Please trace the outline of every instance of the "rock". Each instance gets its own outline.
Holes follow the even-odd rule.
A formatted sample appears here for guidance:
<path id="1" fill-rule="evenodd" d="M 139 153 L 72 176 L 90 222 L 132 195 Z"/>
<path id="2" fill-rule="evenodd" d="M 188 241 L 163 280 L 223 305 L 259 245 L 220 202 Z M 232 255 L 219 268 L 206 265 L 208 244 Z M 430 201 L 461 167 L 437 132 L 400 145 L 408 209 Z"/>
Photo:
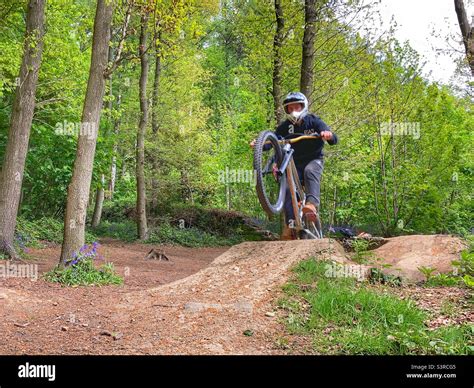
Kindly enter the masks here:
<path id="1" fill-rule="evenodd" d="M 273 312 L 267 312 L 266 311 L 265 316 L 270 317 L 275 317 L 275 313 Z"/>
<path id="2" fill-rule="evenodd" d="M 235 302 L 233 306 L 236 311 L 246 313 L 252 314 L 253 310 L 253 305 L 251 302 L 244 300 L 240 300 L 242 301 Z"/>
<path id="3" fill-rule="evenodd" d="M 122 338 L 123 337 L 123 333 L 117 332 L 118 333 L 113 333 L 112 337 L 114 340 L 118 340 Z"/>
<path id="4" fill-rule="evenodd" d="M 64 332 L 68 331 L 68 327 L 66 326 L 62 326 L 61 329 L 61 331 L 66 331 Z"/>
<path id="5" fill-rule="evenodd" d="M 205 344 L 204 347 L 205 348 L 211 352 L 213 354 L 223 354 L 225 353 L 224 349 L 222 345 L 218 343 L 214 343 L 216 344 Z"/>
<path id="6" fill-rule="evenodd" d="M 18 323 L 14 323 L 14 326 L 22 328 L 28 327 L 27 326 L 31 323 L 27 322 L 23 324 Z"/>
<path id="7" fill-rule="evenodd" d="M 447 273 L 453 271 L 452 260 L 459 260 L 460 252 L 467 247 L 460 238 L 447 235 L 411 235 L 409 236 L 401 236 L 387 239 L 387 243 L 372 251 L 375 257 L 382 259 L 382 263 L 391 264 L 390 268 L 382 269 L 383 272 L 391 275 L 400 276 L 407 282 L 416 282 L 425 280 L 425 276 L 419 271 L 418 267 L 430 267 L 436 269 L 435 273 Z"/>
<path id="8" fill-rule="evenodd" d="M 222 310 L 222 305 L 220 304 L 193 302 L 189 302 L 185 304 L 184 308 L 186 311 L 195 312 L 199 312 L 212 309 L 218 310 Z"/>

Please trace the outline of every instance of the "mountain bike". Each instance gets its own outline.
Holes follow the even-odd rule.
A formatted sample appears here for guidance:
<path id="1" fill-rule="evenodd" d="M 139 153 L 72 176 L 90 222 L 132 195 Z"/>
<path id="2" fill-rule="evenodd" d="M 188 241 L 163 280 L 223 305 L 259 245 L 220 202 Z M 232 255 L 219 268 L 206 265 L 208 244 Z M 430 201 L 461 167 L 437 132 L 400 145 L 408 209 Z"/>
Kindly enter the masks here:
<path id="1" fill-rule="evenodd" d="M 299 133 L 291 134 L 280 140 L 273 131 L 264 131 L 259 134 L 254 146 L 254 168 L 256 176 L 256 188 L 259 201 L 268 216 L 279 214 L 283 208 L 288 186 L 295 219 L 290 221 L 298 239 L 318 239 L 323 238 L 322 226 L 319 213 L 316 217 L 316 221 L 310 221 L 303 214 L 303 208 L 306 202 L 306 197 L 303 185 L 299 177 L 293 158 L 294 150 L 291 145 L 302 140 L 313 140 L 319 138 L 319 134 L 306 135 Z"/>

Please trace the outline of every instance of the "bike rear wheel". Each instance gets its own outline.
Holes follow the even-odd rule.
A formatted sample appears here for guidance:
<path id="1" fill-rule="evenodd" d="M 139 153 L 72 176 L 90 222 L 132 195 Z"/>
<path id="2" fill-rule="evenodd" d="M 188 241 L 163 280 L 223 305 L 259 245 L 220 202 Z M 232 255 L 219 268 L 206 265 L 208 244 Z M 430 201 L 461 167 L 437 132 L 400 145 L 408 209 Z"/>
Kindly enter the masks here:
<path id="1" fill-rule="evenodd" d="M 316 220 L 317 221 L 309 221 L 305 219 L 303 221 L 304 228 L 301 232 L 300 238 L 303 239 L 322 239 L 323 235 L 322 226 L 319 214 L 318 213 Z"/>
<path id="2" fill-rule="evenodd" d="M 323 238 L 323 234 L 321 221 L 319 215 L 319 213 L 315 222 L 310 222 L 308 226 L 310 231 L 319 239 L 321 239 Z"/>
<path id="3" fill-rule="evenodd" d="M 256 176 L 256 189 L 259 201 L 262 207 L 269 216 L 280 213 L 284 204 L 286 189 L 286 178 L 284 174 L 275 178 L 272 172 L 272 167 L 274 162 L 279 169 L 283 160 L 283 151 L 274 132 L 268 131 L 260 132 L 260 134 L 256 141 L 254 148 L 254 169 Z"/>

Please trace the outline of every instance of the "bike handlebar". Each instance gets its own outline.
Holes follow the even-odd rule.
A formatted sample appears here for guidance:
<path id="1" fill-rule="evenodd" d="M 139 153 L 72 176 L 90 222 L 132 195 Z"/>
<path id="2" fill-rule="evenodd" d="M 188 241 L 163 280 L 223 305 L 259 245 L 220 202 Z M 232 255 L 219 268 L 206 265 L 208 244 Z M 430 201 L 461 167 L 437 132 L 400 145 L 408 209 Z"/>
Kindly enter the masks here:
<path id="1" fill-rule="evenodd" d="M 321 138 L 320 134 L 315 133 L 315 134 L 308 135 L 302 134 L 301 135 L 291 139 L 284 138 L 278 141 L 279 144 L 292 144 L 298 142 L 302 140 L 315 139 Z M 293 134 L 292 134 L 285 136 L 287 137 L 296 135 L 300 135 L 297 133 Z M 271 144 L 271 141 L 267 141 L 263 144 L 266 145 Z"/>
<path id="2" fill-rule="evenodd" d="M 282 144 L 292 144 L 298 142 L 302 140 L 315 139 L 317 139 L 321 137 L 319 134 L 314 134 L 310 135 L 302 135 L 292 139 L 287 139 L 279 140 L 279 143 Z"/>

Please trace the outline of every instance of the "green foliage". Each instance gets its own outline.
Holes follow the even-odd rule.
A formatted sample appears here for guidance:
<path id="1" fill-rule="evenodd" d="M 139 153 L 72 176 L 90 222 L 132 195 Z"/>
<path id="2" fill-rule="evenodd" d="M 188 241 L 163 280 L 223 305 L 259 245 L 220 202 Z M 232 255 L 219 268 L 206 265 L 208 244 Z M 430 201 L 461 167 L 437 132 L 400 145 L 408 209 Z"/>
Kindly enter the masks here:
<path id="1" fill-rule="evenodd" d="M 175 244 L 190 247 L 219 246 L 223 246 L 234 245 L 243 241 L 242 236 L 234 236 L 226 237 L 213 234 L 203 231 L 197 228 L 184 228 L 174 227 L 166 223 L 159 225 L 159 227 L 152 231 L 150 237 L 147 242 L 151 243 L 170 244 Z"/>
<path id="2" fill-rule="evenodd" d="M 359 263 L 361 263 L 366 262 L 368 254 L 369 256 L 370 254 L 368 251 L 369 245 L 369 241 L 362 239 L 356 239 L 352 241 L 352 248 L 354 249 L 355 253 L 353 260 Z"/>
<path id="3" fill-rule="evenodd" d="M 111 222 L 107 220 L 102 221 L 98 227 L 92 229 L 94 234 L 99 237 L 108 237 L 130 242 L 137 239 L 137 228 L 136 223 L 129 220 L 125 221 L 117 222 Z"/>
<path id="4" fill-rule="evenodd" d="M 59 265 L 44 275 L 47 281 L 59 283 L 66 286 L 83 285 L 99 285 L 122 284 L 124 279 L 116 274 L 113 263 L 105 263 L 100 266 L 96 266 L 94 261 L 101 258 L 97 251 L 99 244 L 95 241 L 91 246 L 85 245 L 63 266 Z"/>
<path id="5" fill-rule="evenodd" d="M 451 273 L 447 274 L 440 273 L 433 275 L 435 269 L 427 267 L 420 267 L 419 270 L 425 275 L 426 279 L 425 286 L 431 287 L 432 286 L 457 286 L 464 285 L 470 288 L 474 288 L 474 253 L 471 246 L 471 248 L 462 252 L 459 260 L 452 261 L 454 269 Z"/>
<path id="6" fill-rule="evenodd" d="M 409 300 L 401 300 L 387 292 L 382 293 L 352 278 L 326 278 L 327 267 L 330 263 L 311 259 L 299 263 L 295 269 L 294 279 L 284 287 L 285 295 L 280 301 L 280 306 L 288 312 L 286 322 L 289 332 L 312 336 L 314 350 L 320 354 L 347 354 L 384 355 L 395 354 L 399 355 L 412 354 L 469 354 L 469 342 L 473 339 L 473 328 L 467 325 L 445 327 L 429 331 L 423 322 L 428 318 L 427 313 L 419 309 Z"/>
<path id="7" fill-rule="evenodd" d="M 459 261 L 453 261 L 452 263 L 456 269 L 456 275 L 461 277 L 465 285 L 470 288 L 474 288 L 474 250 L 472 246 L 467 250 L 461 252 L 461 257 Z"/>
<path id="8" fill-rule="evenodd" d="M 350 1 L 335 7 L 323 7 L 316 28 L 315 77 L 312 96 L 312 109 L 339 135 L 340 143 L 335 147 L 325 147 L 326 160 L 321 197 L 322 218 L 325 223 L 357 225 L 373 233 L 389 236 L 410 233 L 451 233 L 464 236 L 469 234 L 473 217 L 471 195 L 474 171 L 470 131 L 474 126 L 472 100 L 422 77 L 423 69 L 419 55 L 406 43 L 399 43 L 391 32 L 377 40 L 359 34 L 365 23 L 372 23 L 376 4 L 359 9 L 359 2 Z M 161 65 L 157 103 L 149 107 L 156 116 L 159 128 L 147 128 L 145 167 L 149 217 L 167 217 L 160 209 L 176 206 L 216 208 L 242 212 L 261 218 L 265 217 L 256 197 L 253 182 L 226 182 L 219 179 L 226 169 L 252 171 L 252 153 L 247 143 L 264 129 L 273 129 L 276 124 L 273 103 L 273 56 L 269 55 L 274 39 L 275 16 L 273 3 L 239 0 L 219 4 L 217 0 L 158 2 L 152 14 L 160 19 L 160 37 L 156 42 Z M 25 171 L 20 214 L 23 219 L 62 218 L 76 150 L 77 134 L 60 134 L 57 128 L 79 125 L 90 65 L 91 39 L 95 9 L 93 1 L 47 1 L 45 43 Z M 131 228 L 125 225 L 136 204 L 135 161 L 136 128 L 139 118 L 138 82 L 140 74 L 136 53 L 138 48 L 139 12 L 132 12 L 129 33 L 123 47 L 124 59 L 108 83 L 93 168 L 92 194 L 105 174 L 107 187 L 113 159 L 117 168 L 115 192 L 104 204 L 103 220 L 122 223 L 116 227 L 106 224 L 100 232 L 131 240 Z M 24 39 L 26 2 L 7 1 L 0 28 L 0 161 L 3 157 Z M 282 0 L 283 13 L 292 23 L 285 23 L 282 53 L 282 94 L 298 89 L 301 70 L 301 46 L 304 22 L 303 10 L 290 0 Z M 217 218 L 199 217 L 197 229 L 231 238 L 233 228 L 216 222 Z M 390 133 L 384 130 L 389 123 L 411 123 L 420 133 Z M 156 57 L 154 47 L 149 47 L 150 67 L 148 93 L 152 95 Z M 120 31 L 126 8 L 117 7 L 114 16 L 114 31 Z M 53 242 L 62 240 L 56 224 L 52 230 L 38 232 Z M 364 247 L 357 247 L 356 256 L 362 261 L 366 258 Z M 115 34 L 111 46 L 117 51 L 120 34 Z M 352 26 L 341 22 L 337 12 L 345 14 Z M 357 14 L 362 26 L 350 17 Z M 149 30 L 156 30 L 151 16 Z M 468 284 L 473 274 L 464 275 Z"/>
<path id="9" fill-rule="evenodd" d="M 44 241 L 56 243 L 61 243 L 63 239 L 63 222 L 64 221 L 49 217 L 45 217 L 35 220 L 28 220 L 22 217 L 17 218 L 16 235 L 23 240 L 25 246 L 37 247 L 41 247 L 41 241 Z M 86 232 L 86 242 L 90 243 L 96 240 L 96 236 L 90 232 Z"/>
<path id="10" fill-rule="evenodd" d="M 418 270 L 425 276 L 427 283 L 432 278 L 434 273 L 436 270 L 436 268 L 435 268 L 423 266 L 422 267 L 418 267 Z"/>
<path id="11" fill-rule="evenodd" d="M 123 278 L 117 275 L 114 268 L 113 263 L 108 263 L 104 264 L 98 269 L 95 267 L 92 259 L 86 259 L 75 265 L 64 268 L 56 268 L 48 272 L 44 275 L 46 280 L 52 282 L 59 283 L 66 286 L 81 285 L 81 286 L 92 285 L 107 285 L 112 284 L 119 285 L 123 283 Z"/>
<path id="12" fill-rule="evenodd" d="M 461 284 L 461 279 L 458 277 L 451 274 L 446 274 L 440 273 L 430 277 L 426 281 L 424 285 L 428 287 L 432 287 L 445 286 L 445 287 L 458 286 Z"/>

